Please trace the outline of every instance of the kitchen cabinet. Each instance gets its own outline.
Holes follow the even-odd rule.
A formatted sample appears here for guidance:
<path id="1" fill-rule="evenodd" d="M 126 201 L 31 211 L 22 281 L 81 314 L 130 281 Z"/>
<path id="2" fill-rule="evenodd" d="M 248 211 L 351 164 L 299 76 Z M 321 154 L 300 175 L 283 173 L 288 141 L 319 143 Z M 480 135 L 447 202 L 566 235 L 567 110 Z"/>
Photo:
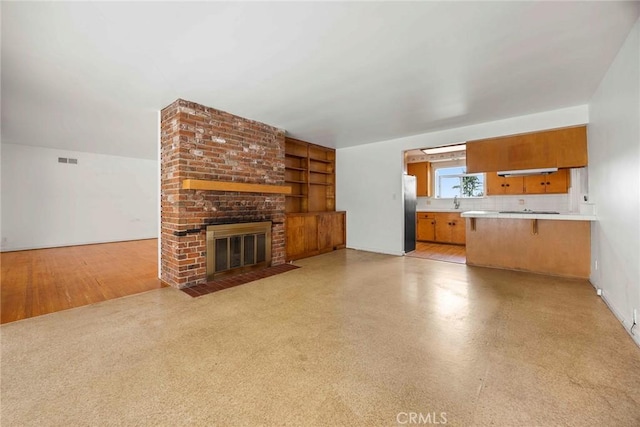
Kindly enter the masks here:
<path id="1" fill-rule="evenodd" d="M 525 194 L 554 194 L 567 193 L 569 186 L 569 169 L 561 169 L 557 172 L 546 175 L 533 175 L 524 177 L 524 189 Z"/>
<path id="2" fill-rule="evenodd" d="M 431 193 L 430 188 L 430 170 L 431 170 L 429 162 L 420 162 L 416 163 L 407 163 L 407 174 L 410 175 L 416 176 L 417 186 L 417 197 L 423 197 L 430 196 Z"/>
<path id="3" fill-rule="evenodd" d="M 422 241 L 435 241 L 435 216 L 431 213 L 417 213 L 417 224 L 416 228 L 417 232 L 417 240 Z"/>
<path id="4" fill-rule="evenodd" d="M 460 244 L 464 246 L 466 234 L 465 225 L 465 220 L 461 218 L 459 213 L 437 212 L 417 213 L 417 240 L 424 241 L 430 241 L 440 243 Z"/>
<path id="5" fill-rule="evenodd" d="M 485 187 L 486 185 L 486 194 L 490 196 L 497 195 L 513 195 L 536 194 L 559 194 L 568 192 L 570 178 L 568 169 L 561 169 L 554 173 L 515 177 L 501 177 L 495 172 L 490 172 L 486 174 Z"/>
<path id="6" fill-rule="evenodd" d="M 591 241 L 590 237 L 591 223 L 586 220 L 554 220 L 552 214 L 548 219 L 469 218 L 475 220 L 475 227 L 468 226 L 466 244 L 466 260 L 468 265 L 472 265 L 525 271 L 560 276 L 588 279 L 591 272 Z M 531 231 L 535 225 L 535 234 Z"/>
<path id="7" fill-rule="evenodd" d="M 485 182 L 487 195 L 505 195 L 524 194 L 524 177 L 502 177 L 497 174 L 497 172 L 487 172 Z"/>
<path id="8" fill-rule="evenodd" d="M 588 164 L 586 130 L 586 125 L 568 128 L 556 129 L 517 135 L 513 135 L 472 141 L 468 141 L 466 145 L 466 160 L 468 173 L 474 173 L 507 170 L 517 170 L 556 167 L 561 168 L 584 167 Z"/>
<path id="9" fill-rule="evenodd" d="M 465 244 L 465 220 L 457 213 L 436 213 L 436 241 L 442 243 Z"/>
<path id="10" fill-rule="evenodd" d="M 286 215 L 285 229 L 286 241 L 286 260 L 289 261 L 316 255 L 338 249 L 346 247 L 346 212 L 342 211 L 334 212 L 296 213 L 290 213 Z"/>

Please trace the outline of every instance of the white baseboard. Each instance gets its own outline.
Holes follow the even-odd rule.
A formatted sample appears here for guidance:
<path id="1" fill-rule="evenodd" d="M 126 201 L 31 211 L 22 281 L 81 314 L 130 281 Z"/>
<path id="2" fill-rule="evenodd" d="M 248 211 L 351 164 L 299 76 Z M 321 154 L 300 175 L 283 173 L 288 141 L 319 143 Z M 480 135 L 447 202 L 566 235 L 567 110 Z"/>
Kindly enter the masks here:
<path id="1" fill-rule="evenodd" d="M 636 325 L 632 334 L 631 328 L 633 324 L 632 321 L 627 320 L 624 316 L 611 302 L 607 297 L 607 292 L 603 288 L 601 298 L 616 318 L 622 323 L 623 327 L 627 333 L 631 336 L 632 340 L 640 347 L 640 325 Z"/>
<path id="2" fill-rule="evenodd" d="M 63 247 L 78 246 L 98 244 L 109 243 L 113 243 L 130 241 L 143 240 L 156 239 L 159 237 L 155 235 L 153 236 L 124 239 L 97 241 L 78 242 L 53 245 L 32 246 L 18 247 L 4 248 L 0 249 L 0 253 L 9 252 L 29 250 L 44 249 Z"/>
<path id="3" fill-rule="evenodd" d="M 375 248 L 365 247 L 361 247 L 347 246 L 348 249 L 351 249 L 363 251 L 376 253 L 388 255 L 399 256 L 403 256 L 405 252 L 399 251 L 390 251 L 386 249 Z"/>

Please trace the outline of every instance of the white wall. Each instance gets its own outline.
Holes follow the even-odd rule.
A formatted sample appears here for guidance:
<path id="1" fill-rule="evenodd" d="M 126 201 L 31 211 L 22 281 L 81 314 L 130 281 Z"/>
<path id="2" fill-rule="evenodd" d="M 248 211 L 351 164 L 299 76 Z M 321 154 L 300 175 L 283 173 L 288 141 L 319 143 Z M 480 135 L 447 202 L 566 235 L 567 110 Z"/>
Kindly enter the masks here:
<path id="1" fill-rule="evenodd" d="M 592 283 L 603 290 L 603 297 L 628 330 L 632 324 L 634 307 L 640 312 L 640 21 L 638 21 L 600 84 L 589 105 L 590 113 L 590 124 L 588 129 L 589 151 L 589 185 L 591 201 L 596 205 L 598 220 L 592 227 L 592 262 L 598 261 L 598 269 L 592 266 Z M 635 329 L 635 339 L 640 345 L 640 329 Z"/>
<path id="2" fill-rule="evenodd" d="M 399 255 L 403 252 L 403 226 L 402 179 L 404 156 L 404 150 L 431 147 L 477 139 L 588 123 L 588 107 L 584 105 L 564 109 L 424 134 L 337 150 L 337 163 L 336 167 L 337 181 L 337 209 L 347 211 L 347 246 L 352 248 Z"/>
<path id="3" fill-rule="evenodd" d="M 1 221 L 2 251 L 151 238 L 158 237 L 158 160 L 140 159 L 12 144 L 2 144 L 1 168 Z M 78 158 L 78 165 L 58 163 L 58 157 Z"/>

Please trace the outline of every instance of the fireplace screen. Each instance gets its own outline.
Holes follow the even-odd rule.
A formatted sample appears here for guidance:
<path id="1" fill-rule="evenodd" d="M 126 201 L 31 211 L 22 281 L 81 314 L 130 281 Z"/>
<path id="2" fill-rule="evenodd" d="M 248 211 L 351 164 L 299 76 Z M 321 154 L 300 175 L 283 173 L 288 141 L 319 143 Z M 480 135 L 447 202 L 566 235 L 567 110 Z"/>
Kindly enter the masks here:
<path id="1" fill-rule="evenodd" d="M 212 280 L 216 277 L 237 273 L 254 269 L 268 267 L 271 263 L 271 222 L 260 222 L 256 223 L 249 223 L 214 225 L 207 227 L 207 279 Z"/>

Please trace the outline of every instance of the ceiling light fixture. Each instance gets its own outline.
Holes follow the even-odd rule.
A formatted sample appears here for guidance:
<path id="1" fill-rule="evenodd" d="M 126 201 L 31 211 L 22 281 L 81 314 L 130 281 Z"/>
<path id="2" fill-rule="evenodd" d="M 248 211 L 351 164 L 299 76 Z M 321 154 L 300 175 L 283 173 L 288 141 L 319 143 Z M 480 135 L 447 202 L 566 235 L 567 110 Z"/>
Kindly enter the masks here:
<path id="1" fill-rule="evenodd" d="M 423 152 L 428 155 L 435 154 L 464 151 L 466 150 L 466 144 L 460 144 L 456 145 L 444 146 L 434 148 L 422 149 Z"/>

